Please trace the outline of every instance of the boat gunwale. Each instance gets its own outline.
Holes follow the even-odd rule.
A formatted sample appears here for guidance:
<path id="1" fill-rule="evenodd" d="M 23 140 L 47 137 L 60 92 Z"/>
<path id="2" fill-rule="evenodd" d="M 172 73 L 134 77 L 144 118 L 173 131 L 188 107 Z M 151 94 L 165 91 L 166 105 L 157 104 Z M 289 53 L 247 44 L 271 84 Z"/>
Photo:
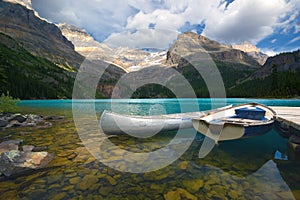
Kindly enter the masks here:
<path id="1" fill-rule="evenodd" d="M 247 103 L 234 106 L 221 110 L 216 110 L 209 112 L 198 118 L 194 118 L 193 120 L 205 120 L 202 118 L 208 117 L 206 116 L 212 115 L 217 113 L 226 111 L 227 110 L 233 109 L 238 107 L 242 107 L 248 105 L 256 106 L 260 106 L 265 108 L 273 114 L 272 118 L 271 118 L 266 121 L 274 120 L 276 115 L 277 115 L 275 111 L 271 108 L 265 105 L 254 102 L 250 102 L 252 103 Z"/>

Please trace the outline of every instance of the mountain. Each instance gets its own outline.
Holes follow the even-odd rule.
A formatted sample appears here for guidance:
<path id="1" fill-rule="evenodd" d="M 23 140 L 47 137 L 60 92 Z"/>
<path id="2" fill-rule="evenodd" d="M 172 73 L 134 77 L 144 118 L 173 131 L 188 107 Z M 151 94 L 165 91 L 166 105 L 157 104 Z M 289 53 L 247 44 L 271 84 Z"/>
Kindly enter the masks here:
<path id="1" fill-rule="evenodd" d="M 178 53 L 183 55 L 193 51 L 194 53 L 201 52 L 207 52 L 214 60 L 218 60 L 230 63 L 235 63 L 240 64 L 242 68 L 256 69 L 260 67 L 259 63 L 245 52 L 235 49 L 234 49 L 229 45 L 225 45 L 209 39 L 201 35 L 191 32 L 187 32 L 179 35 L 177 40 L 171 47 L 168 52 L 167 59 L 167 63 L 175 64 L 179 63 L 180 57 L 178 57 Z"/>
<path id="2" fill-rule="evenodd" d="M 73 84 L 75 77 L 77 71 L 85 59 L 85 57 L 76 52 L 72 43 L 64 36 L 59 28 L 54 24 L 42 19 L 32 10 L 30 1 L 20 0 L 8 0 L 11 2 L 0 1 L 0 24 L 1 42 L 0 40 L 1 50 L 0 75 L 2 84 L 0 93 L 9 91 L 11 95 L 22 99 L 55 98 L 71 98 Z M 101 62 L 93 62 L 93 66 L 97 69 L 106 69 L 100 81 L 96 96 L 101 98 L 110 96 L 115 83 L 126 71 L 109 63 Z"/>
<path id="3" fill-rule="evenodd" d="M 271 75 L 273 70 L 273 66 L 277 66 L 278 70 L 278 72 L 282 72 L 286 71 L 297 72 L 299 69 L 300 71 L 300 50 L 299 50 L 297 51 L 296 51 L 288 53 L 282 53 L 278 55 L 271 57 L 269 57 L 261 69 L 257 71 L 250 77 L 251 79 L 258 78 L 263 78 Z"/>
<path id="4" fill-rule="evenodd" d="M 111 55 L 113 55 L 113 49 L 110 48 L 106 45 L 98 42 L 94 40 L 94 38 L 86 32 L 86 30 L 64 23 L 62 23 L 57 25 L 57 26 L 61 31 L 64 36 L 70 41 L 71 41 L 75 48 L 75 50 L 83 56 L 92 59 L 110 60 L 111 59 Z"/>
<path id="5" fill-rule="evenodd" d="M 170 48 L 167 53 L 167 63 L 172 66 L 186 78 L 190 83 L 198 97 L 209 97 L 209 92 L 204 78 L 192 64 L 196 64 L 209 74 L 211 70 L 210 67 L 216 66 L 218 71 L 222 77 L 225 89 L 235 86 L 238 82 L 243 80 L 249 76 L 255 71 L 261 68 L 257 61 L 242 51 L 234 49 L 229 45 L 224 45 L 192 32 L 188 32 L 179 35 L 178 38 Z M 206 65 L 207 60 L 211 61 Z M 201 58 L 204 64 L 197 64 L 198 63 L 202 63 Z"/>
<path id="6" fill-rule="evenodd" d="M 237 45 L 232 45 L 232 48 L 240 50 L 246 53 L 250 56 L 254 58 L 260 65 L 264 65 L 268 57 L 269 56 L 265 54 L 260 51 L 257 47 L 253 45 L 249 42 L 245 41 L 243 44 Z"/>
<path id="7" fill-rule="evenodd" d="M 126 47 L 113 48 L 103 43 L 98 42 L 86 31 L 70 25 L 64 24 L 55 25 L 41 18 L 31 8 L 30 0 L 6 0 L 11 2 L 0 1 L 0 92 L 10 91 L 11 95 L 24 99 L 39 98 L 71 98 L 74 79 L 79 67 L 85 64 L 92 67 L 92 72 L 86 72 L 86 79 L 97 76 L 97 71 L 104 71 L 98 83 L 96 98 L 110 98 L 113 90 L 120 90 L 115 87 L 119 80 L 127 79 L 129 83 L 128 91 L 133 92 L 132 97 L 139 98 L 148 97 L 176 97 L 168 88 L 155 83 L 167 83 L 171 81 L 173 86 L 181 89 L 183 97 L 190 97 L 182 87 L 184 81 L 188 81 L 198 97 L 209 97 L 209 93 L 205 79 L 194 66 L 199 65 L 209 73 L 213 66 L 207 64 L 206 59 L 211 61 L 222 77 L 228 97 L 290 97 L 299 96 L 299 59 L 299 51 L 281 54 L 277 56 L 268 58 L 264 65 L 260 65 L 256 58 L 250 52 L 260 53 L 257 48 L 247 43 L 239 46 L 226 45 L 197 34 L 189 32 L 178 35 L 177 39 L 167 51 L 147 48 L 141 49 L 134 49 Z M 210 73 L 210 79 L 214 80 L 214 74 Z M 81 93 L 86 94 L 83 86 Z M 185 80 L 179 80 L 182 76 Z"/>
<path id="8" fill-rule="evenodd" d="M 155 51 L 149 51 L 149 49 L 136 49 L 125 47 L 112 48 L 105 44 L 95 41 L 94 38 L 83 29 L 78 28 L 71 25 L 65 24 L 58 24 L 58 26 L 61 30 L 64 36 L 73 43 L 77 52 L 86 57 L 93 60 L 102 60 L 106 62 L 117 66 L 128 72 L 136 71 L 152 65 L 158 64 L 163 65 L 165 61 L 166 57 L 166 51 L 161 50 Z"/>
<path id="9" fill-rule="evenodd" d="M 256 71 L 250 76 L 229 90 L 229 95 L 237 97 L 276 97 L 280 98 L 293 97 L 299 97 L 300 95 L 300 50 L 292 52 L 286 53 L 282 53 L 278 55 L 268 58 L 266 62 L 262 68 Z"/>
<path id="10" fill-rule="evenodd" d="M 12 1 L 15 3 L 8 2 L 1 0 L 0 3 L 0 31 L 10 36 L 20 43 L 21 46 L 33 55 L 45 58 L 62 67 L 66 68 L 70 70 L 78 69 L 80 65 L 84 58 L 74 50 L 73 44 L 69 41 L 62 35 L 60 30 L 57 26 L 46 21 L 36 16 L 34 11 L 26 7 L 30 8 L 30 1 Z M 25 5 L 27 7 L 22 6 Z M 24 5 L 19 4 L 20 3 Z"/>

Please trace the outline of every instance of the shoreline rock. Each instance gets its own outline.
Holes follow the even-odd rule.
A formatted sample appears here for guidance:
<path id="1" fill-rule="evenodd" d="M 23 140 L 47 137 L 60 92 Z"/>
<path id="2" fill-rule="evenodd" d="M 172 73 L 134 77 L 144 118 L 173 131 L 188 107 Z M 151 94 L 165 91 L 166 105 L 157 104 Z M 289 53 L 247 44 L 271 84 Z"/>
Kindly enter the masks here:
<path id="1" fill-rule="evenodd" d="M 36 127 L 39 129 L 46 129 L 52 127 L 52 122 L 48 122 L 52 120 L 55 121 L 64 119 L 64 116 L 46 116 L 44 117 L 40 115 L 28 114 L 22 115 L 24 114 L 14 113 L 1 113 L 0 116 L 0 128 L 4 130 L 7 128 L 18 127 Z"/>
<path id="2" fill-rule="evenodd" d="M 20 148 L 24 140 L 9 140 L 4 142 L 0 143 L 0 177 L 8 177 L 31 170 L 40 169 L 45 167 L 54 157 L 54 155 L 47 152 L 46 151 L 34 152 L 34 146 L 29 145 L 25 145 Z"/>

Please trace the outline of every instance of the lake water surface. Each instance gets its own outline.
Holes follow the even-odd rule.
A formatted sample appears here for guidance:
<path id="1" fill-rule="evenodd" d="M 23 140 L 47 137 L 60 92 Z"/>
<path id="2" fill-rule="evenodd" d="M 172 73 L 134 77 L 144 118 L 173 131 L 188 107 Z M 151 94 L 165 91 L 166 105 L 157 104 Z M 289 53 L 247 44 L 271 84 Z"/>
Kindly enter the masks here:
<path id="1" fill-rule="evenodd" d="M 181 199 L 300 199 L 300 161 L 288 152 L 287 139 L 281 137 L 278 131 L 274 129 L 264 135 L 253 138 L 222 142 L 218 145 L 204 158 L 199 158 L 198 154 L 204 138 L 198 133 L 190 148 L 177 160 L 164 168 L 155 171 L 143 173 L 134 173 L 122 172 L 108 167 L 93 157 L 85 147 L 78 133 L 73 121 L 72 110 L 72 100 L 34 100 L 20 102 L 21 111 L 25 113 L 34 113 L 44 115 L 64 115 L 65 119 L 52 122 L 53 126 L 47 129 L 23 128 L 15 128 L 0 132 L 0 136 L 12 135 L 12 139 L 22 138 L 26 144 L 42 147 L 47 147 L 47 151 L 55 155 L 54 160 L 44 169 L 28 173 L 0 182 L 0 199 L 127 199 L 131 200 L 138 199 L 166 199 L 170 200 Z M 289 106 L 300 107 L 300 100 L 230 99 L 139 99 L 137 100 L 99 100 L 95 101 L 89 100 L 76 100 L 76 104 L 84 108 L 91 104 L 95 105 L 96 114 L 98 119 L 104 110 L 113 110 L 120 113 L 145 115 L 196 111 L 194 109 L 206 110 L 231 104 L 235 105 L 243 103 L 256 102 L 271 106 Z M 176 134 L 176 132 L 160 133 L 152 138 L 142 140 L 126 135 L 109 138 L 119 149 L 135 152 L 148 152 L 165 147 Z M 114 152 L 110 158 L 110 162 L 120 162 L 124 156 L 118 149 L 107 149 L 107 152 Z M 277 150 L 290 156 L 288 161 L 275 160 L 274 155 Z M 159 158 L 151 162 L 160 162 Z M 123 166 L 125 170 L 129 166 Z"/>

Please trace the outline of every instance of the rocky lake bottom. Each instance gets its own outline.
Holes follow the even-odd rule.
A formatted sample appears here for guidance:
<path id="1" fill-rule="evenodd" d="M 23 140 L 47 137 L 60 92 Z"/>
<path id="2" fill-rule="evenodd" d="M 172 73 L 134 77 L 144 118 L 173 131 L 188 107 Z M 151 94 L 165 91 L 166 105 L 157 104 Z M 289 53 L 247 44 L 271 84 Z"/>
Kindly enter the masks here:
<path id="1" fill-rule="evenodd" d="M 62 119 L 51 121 L 52 126 L 39 129 L 35 127 L 10 128 L 0 132 L 0 138 L 11 135 L 10 139 L 23 141 L 22 145 L 28 145 L 43 148 L 55 157 L 43 168 L 24 172 L 17 175 L 0 180 L 0 199 L 131 199 L 164 199 L 168 200 L 183 199 L 269 199 L 300 199 L 300 161 L 295 157 L 291 157 L 286 161 L 274 159 L 274 155 L 277 150 L 284 153 L 288 153 L 287 144 L 287 139 L 282 138 L 275 129 L 262 136 L 252 138 L 220 143 L 204 158 L 199 158 L 198 154 L 204 138 L 198 134 L 188 150 L 177 160 L 168 166 L 152 172 L 136 173 L 121 172 L 108 167 L 92 156 L 83 144 L 78 134 L 69 110 L 61 109 L 56 110 L 39 108 L 35 110 L 30 109 L 31 112 L 47 115 L 48 113 L 66 116 Z M 120 148 L 109 148 L 105 150 L 111 153 L 110 161 L 119 163 L 124 169 L 135 166 L 134 160 L 130 163 L 124 163 L 123 159 L 124 155 L 120 149 L 137 152 L 148 152 L 163 147 L 174 137 L 175 133 L 170 132 L 161 134 L 149 139 L 142 140 L 127 136 L 118 136 L 108 139 Z M 25 108 L 22 112 L 29 112 Z"/>

